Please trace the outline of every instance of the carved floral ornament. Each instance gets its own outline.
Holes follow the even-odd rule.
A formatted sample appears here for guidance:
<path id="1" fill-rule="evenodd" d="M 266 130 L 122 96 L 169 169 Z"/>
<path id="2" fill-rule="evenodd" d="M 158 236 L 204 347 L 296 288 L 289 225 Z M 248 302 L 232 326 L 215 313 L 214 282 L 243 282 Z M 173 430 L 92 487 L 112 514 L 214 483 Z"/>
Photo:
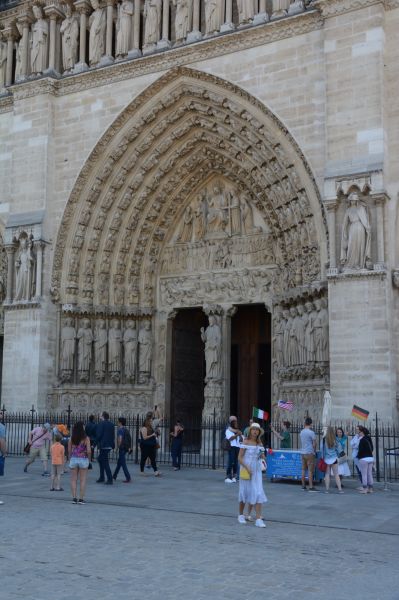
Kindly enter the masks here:
<path id="1" fill-rule="evenodd" d="M 212 174 L 219 174 L 248 196 L 272 234 L 280 266 L 289 274 L 289 285 L 293 286 L 319 279 L 327 250 L 327 237 L 324 213 L 312 174 L 297 145 L 279 121 L 257 100 L 236 86 L 212 76 L 184 68 L 178 68 L 167 73 L 134 100 L 114 122 L 96 146 L 81 172 L 66 207 L 58 236 L 53 262 L 52 289 L 55 300 L 82 306 L 153 306 L 154 288 L 163 248 L 171 231 L 176 231 L 189 203 Z"/>

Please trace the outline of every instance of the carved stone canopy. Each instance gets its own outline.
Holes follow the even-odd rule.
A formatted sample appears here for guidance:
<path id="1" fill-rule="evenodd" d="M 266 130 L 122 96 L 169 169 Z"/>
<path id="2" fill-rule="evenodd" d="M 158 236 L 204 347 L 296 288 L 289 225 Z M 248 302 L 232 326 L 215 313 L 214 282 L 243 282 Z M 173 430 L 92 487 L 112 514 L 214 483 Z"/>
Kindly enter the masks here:
<path id="1" fill-rule="evenodd" d="M 154 288 L 161 257 L 170 232 L 175 230 L 193 195 L 200 191 L 205 181 L 213 174 L 230 181 L 244 194 L 251 198 L 258 215 L 271 235 L 280 266 L 290 274 L 289 285 L 320 279 L 320 271 L 326 259 L 327 237 L 323 208 L 310 169 L 295 142 L 277 119 L 257 100 L 236 86 L 212 76 L 185 68 L 179 68 L 171 71 L 154 83 L 128 106 L 109 128 L 91 154 L 76 183 L 65 210 L 57 241 L 53 266 L 52 287 L 62 302 L 77 305 L 154 306 Z"/>

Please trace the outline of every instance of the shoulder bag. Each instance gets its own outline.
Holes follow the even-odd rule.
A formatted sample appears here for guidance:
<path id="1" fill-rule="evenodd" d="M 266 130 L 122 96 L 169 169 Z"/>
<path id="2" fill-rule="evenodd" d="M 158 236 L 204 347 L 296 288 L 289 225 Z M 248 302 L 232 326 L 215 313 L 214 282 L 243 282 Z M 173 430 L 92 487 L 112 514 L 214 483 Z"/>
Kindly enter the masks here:
<path id="1" fill-rule="evenodd" d="M 23 451 L 25 454 L 29 454 L 32 444 L 37 441 L 42 437 L 47 434 L 47 431 L 41 434 L 41 435 L 34 439 L 33 439 L 31 443 L 28 442 L 25 446 Z"/>

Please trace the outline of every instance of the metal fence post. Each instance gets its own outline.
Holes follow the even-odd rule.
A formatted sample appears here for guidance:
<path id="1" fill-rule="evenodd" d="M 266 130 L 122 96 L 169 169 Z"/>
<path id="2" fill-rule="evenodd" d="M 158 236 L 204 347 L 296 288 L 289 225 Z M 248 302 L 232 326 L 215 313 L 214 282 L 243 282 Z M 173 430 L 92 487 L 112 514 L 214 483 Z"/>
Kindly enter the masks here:
<path id="1" fill-rule="evenodd" d="M 216 471 L 216 410 L 214 407 L 213 415 L 213 419 L 212 438 L 212 469 Z"/>
<path id="2" fill-rule="evenodd" d="M 136 426 L 135 445 L 135 459 L 134 457 L 135 464 L 138 464 L 138 458 L 139 438 L 139 414 L 137 414 L 136 421 Z"/>
<path id="3" fill-rule="evenodd" d="M 30 411 L 29 411 L 31 414 L 31 430 L 33 430 L 34 426 L 34 420 L 35 408 L 33 404 L 32 403 L 32 407 Z"/>
<path id="4" fill-rule="evenodd" d="M 71 414 L 72 410 L 70 404 L 68 404 L 68 408 L 66 412 L 67 412 L 67 425 L 68 431 L 70 431 L 71 425 Z"/>
<path id="5" fill-rule="evenodd" d="M 379 447 L 379 439 L 378 418 L 378 413 L 376 413 L 375 437 L 376 453 L 376 473 L 378 483 L 380 480 L 380 465 L 379 460 L 380 456 Z"/>

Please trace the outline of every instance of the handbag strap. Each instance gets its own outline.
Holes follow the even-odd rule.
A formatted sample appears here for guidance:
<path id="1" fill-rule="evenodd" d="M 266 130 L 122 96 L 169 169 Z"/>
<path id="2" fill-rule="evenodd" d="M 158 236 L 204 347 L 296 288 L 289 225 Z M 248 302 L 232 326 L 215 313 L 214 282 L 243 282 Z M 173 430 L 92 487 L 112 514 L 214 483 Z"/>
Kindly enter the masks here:
<path id="1" fill-rule="evenodd" d="M 40 438 L 47 434 L 47 430 L 39 436 L 34 439 L 32 439 L 31 444 L 32 446 L 33 444 L 33 443 L 38 441 Z"/>

